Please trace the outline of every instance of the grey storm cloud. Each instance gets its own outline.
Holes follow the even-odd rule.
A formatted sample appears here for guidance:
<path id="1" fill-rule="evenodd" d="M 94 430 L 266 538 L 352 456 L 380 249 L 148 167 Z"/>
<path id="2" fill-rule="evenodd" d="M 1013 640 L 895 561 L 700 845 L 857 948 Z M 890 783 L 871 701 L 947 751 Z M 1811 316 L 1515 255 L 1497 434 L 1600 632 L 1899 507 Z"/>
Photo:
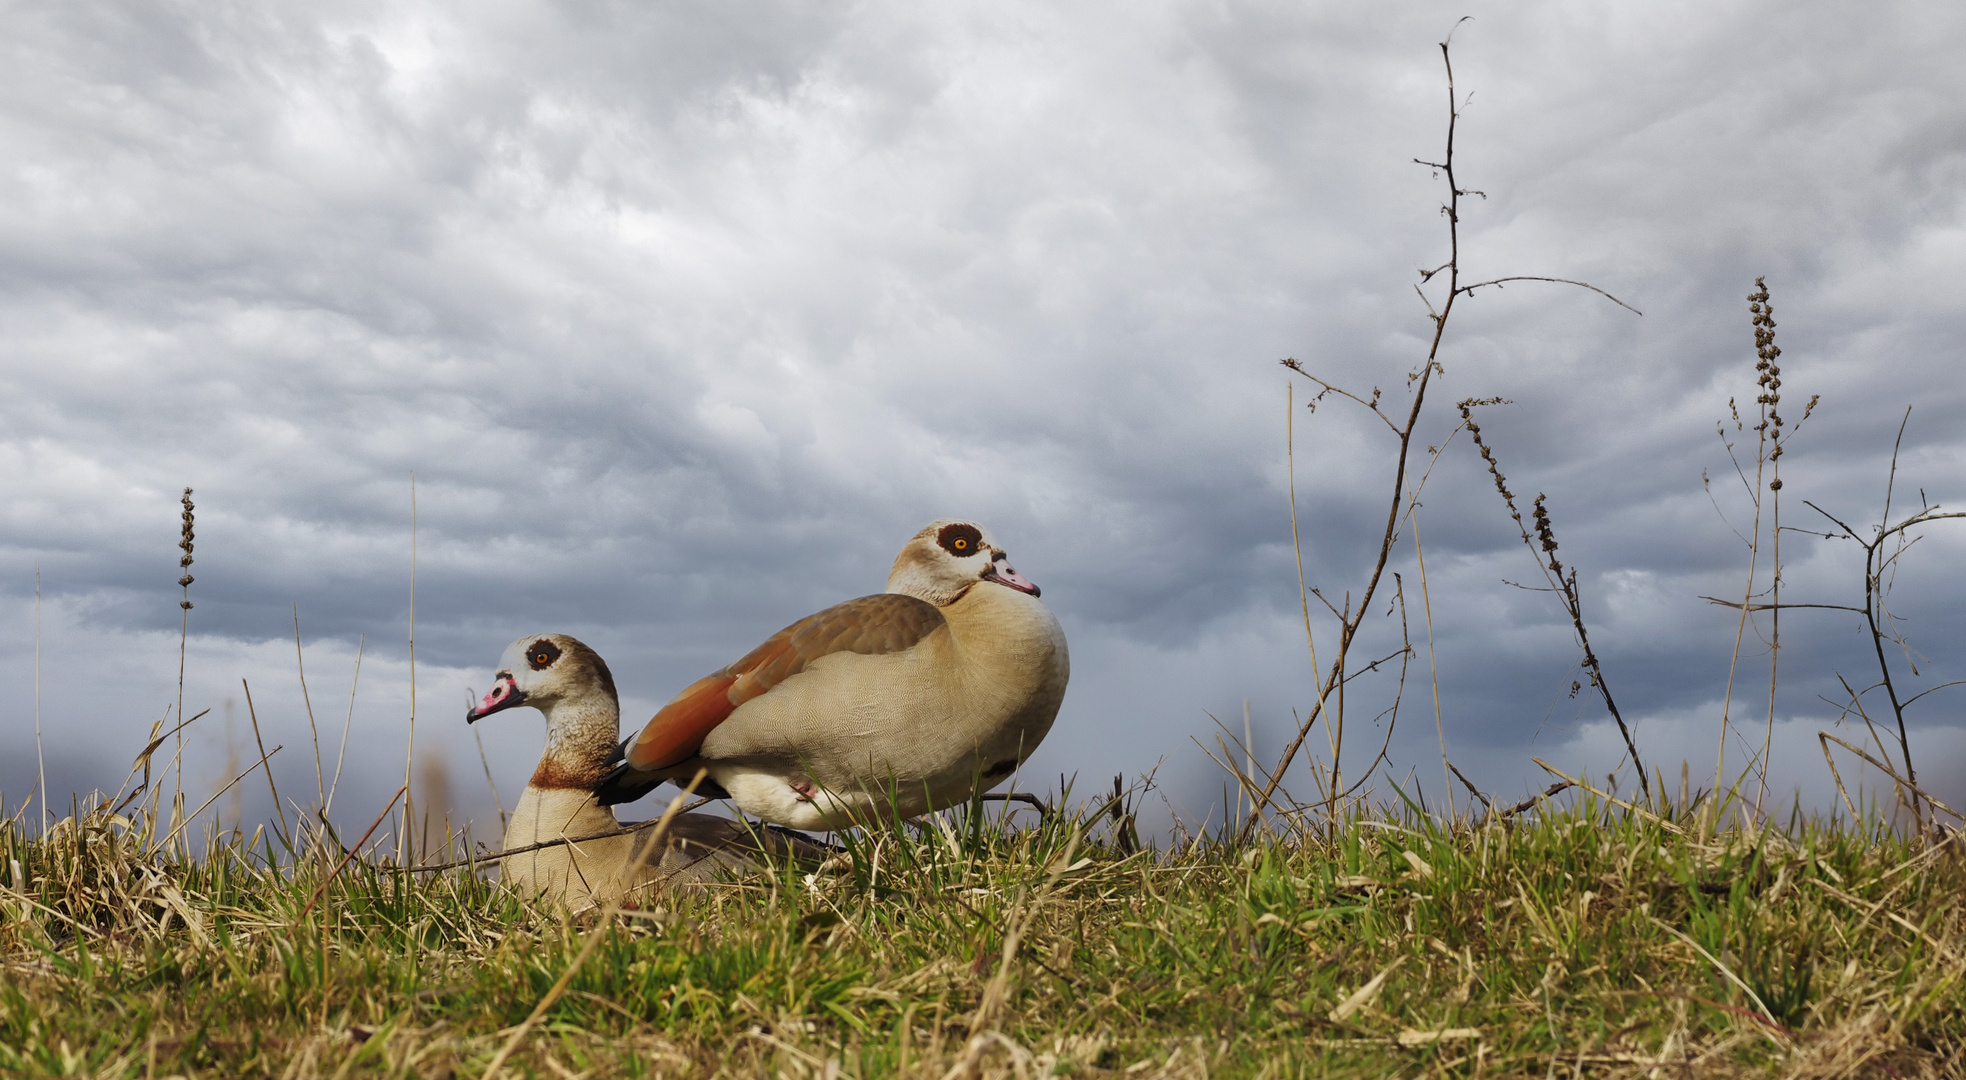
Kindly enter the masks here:
<path id="1" fill-rule="evenodd" d="M 1786 460 L 1785 525 L 1822 529 L 1801 497 L 1855 522 L 1876 519 L 1901 410 L 1915 405 L 1898 464 L 1899 499 L 1961 497 L 1960 271 L 1966 259 L 1966 77 L 1949 53 L 1966 13 L 1936 2 L 1834 9 L 1768 5 L 1131 4 L 1127 5 L 339 4 L 296 8 L 98 3 L 15 5 L 0 90 L 0 572 L 9 679 L 41 694 L 14 693 L 0 732 L 0 790 L 16 802 L 35 782 L 32 708 L 39 707 L 54 791 L 110 787 L 177 689 L 176 496 L 190 485 L 200 506 L 185 706 L 204 709 L 186 772 L 219 783 L 248 733 L 243 677 L 289 790 L 309 787 L 308 706 L 331 760 L 349 723 L 348 798 L 379 804 L 400 774 L 408 716 L 412 475 L 415 494 L 418 745 L 452 775 L 460 813 L 490 814 L 458 711 L 513 636 L 547 628 L 580 634 L 611 660 L 633 716 L 807 611 L 878 588 L 897 545 L 924 521 L 953 512 L 985 520 L 1062 616 L 1077 677 L 1032 785 L 1155 769 L 1187 812 L 1207 813 L 1222 779 L 1193 746 L 1251 702 L 1261 752 L 1275 752 L 1311 699 L 1286 490 L 1293 463 L 1307 578 L 1335 601 L 1359 585 L 1387 511 L 1392 446 L 1383 425 L 1339 399 L 1297 410 L 1287 463 L 1283 358 L 1398 404 L 1431 332 L 1414 273 L 1446 258 L 1437 159 L 1447 107 L 1437 43 L 1464 13 L 1456 50 L 1467 272 L 1586 279 L 1646 312 L 1641 318 L 1583 290 L 1524 281 L 1460 299 L 1422 438 L 1443 447 L 1419 517 L 1448 751 L 1498 791 L 1536 784 L 1530 753 L 1605 772 L 1618 761 L 1600 710 L 1568 693 L 1579 658 L 1552 598 L 1512 587 L 1536 575 L 1451 409 L 1458 397 L 1507 397 L 1480 418 L 1520 497 L 1546 492 L 1619 701 L 1657 764 L 1710 757 L 1736 621 L 1699 597 L 1741 592 L 1745 501 L 1715 426 L 1755 393 L 1745 295 L 1762 273 L 1773 287 L 1790 406 L 1823 395 Z M 1812 732 L 1835 719 L 1836 675 L 1867 679 L 1866 641 L 1844 615 L 1797 615 L 1783 623 L 1782 782 L 1821 793 Z M 1961 538 L 1938 526 L 1905 558 L 1895 592 L 1923 689 L 1959 671 Z M 1844 604 L 1861 585 L 1851 546 L 1785 533 L 1786 589 Z M 1966 731 L 1942 693 L 1913 715 L 1945 784 L 1966 782 Z M 1431 709 L 1410 686 L 1396 769 L 1439 777 Z M 493 778 L 515 792 L 539 736 L 517 722 L 484 733 Z M 297 607 L 310 687 L 301 697 L 292 642 Z M 1374 617 L 1367 646 L 1397 647 L 1396 622 Z M 1407 546 L 1394 566 L 1413 601 L 1419 568 Z M 1751 629 L 1743 665 L 1765 673 L 1765 646 Z"/>

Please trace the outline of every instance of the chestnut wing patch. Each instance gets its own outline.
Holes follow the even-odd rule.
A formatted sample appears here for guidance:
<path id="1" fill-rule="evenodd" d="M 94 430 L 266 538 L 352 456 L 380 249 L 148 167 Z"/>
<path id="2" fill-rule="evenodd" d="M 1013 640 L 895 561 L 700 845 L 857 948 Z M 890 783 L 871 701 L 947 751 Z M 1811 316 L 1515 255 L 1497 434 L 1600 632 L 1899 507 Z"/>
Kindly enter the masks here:
<path id="1" fill-rule="evenodd" d="M 643 771 L 662 769 L 688 759 L 697 752 L 708 733 L 743 704 L 767 692 L 823 656 L 843 652 L 871 655 L 899 652 L 908 649 L 946 623 L 937 607 L 909 595 L 882 593 L 850 600 L 805 618 L 780 631 L 737 662 L 692 684 L 655 715 L 625 750 L 628 766 Z"/>

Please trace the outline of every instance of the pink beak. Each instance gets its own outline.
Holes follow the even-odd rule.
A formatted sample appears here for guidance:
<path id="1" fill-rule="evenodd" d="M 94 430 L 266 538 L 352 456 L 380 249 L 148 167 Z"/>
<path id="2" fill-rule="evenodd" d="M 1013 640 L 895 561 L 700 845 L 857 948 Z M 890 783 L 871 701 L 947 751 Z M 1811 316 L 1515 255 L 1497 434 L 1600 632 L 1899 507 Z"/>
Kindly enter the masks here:
<path id="1" fill-rule="evenodd" d="M 1042 593 L 1037 585 L 1019 575 L 1007 561 L 998 558 L 983 574 L 983 578 L 1038 598 Z"/>
<path id="2" fill-rule="evenodd" d="M 522 704 L 526 697 L 517 687 L 513 678 L 509 672 L 500 672 L 491 688 L 478 705 L 467 712 L 467 724 L 497 712 Z"/>

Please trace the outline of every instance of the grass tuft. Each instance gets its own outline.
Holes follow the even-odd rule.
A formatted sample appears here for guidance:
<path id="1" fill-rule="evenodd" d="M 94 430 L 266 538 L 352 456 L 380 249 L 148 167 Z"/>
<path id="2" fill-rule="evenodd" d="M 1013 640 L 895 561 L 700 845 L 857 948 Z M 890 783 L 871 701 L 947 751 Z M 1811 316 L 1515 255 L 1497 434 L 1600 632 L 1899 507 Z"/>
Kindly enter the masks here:
<path id="1" fill-rule="evenodd" d="M 418 875 L 358 857 L 324 885 L 327 861 L 308 853 L 282 862 L 271 838 L 211 833 L 194 859 L 153 841 L 154 821 L 94 809 L 35 836 L 17 820 L 0 826 L 0 1074 L 24 1076 L 477 1076 L 558 981 L 567 983 L 506 1062 L 504 1075 L 1086 1076 L 1131 1070 L 1131 1076 L 1582 1075 L 1958 1075 L 1966 1065 L 1966 1015 L 1958 1007 L 1966 970 L 1966 859 L 1960 843 L 1811 821 L 1710 837 L 1672 825 L 1699 812 L 1631 813 L 1586 793 L 1502 824 L 1445 826 L 1410 814 L 1356 814 L 1331 833 L 1242 847 L 1202 842 L 1173 855 L 1134 850 L 1102 807 L 1050 814 L 961 811 L 861 834 L 831 863 L 663 898 L 660 906 L 580 919 L 522 901 L 468 868 Z"/>

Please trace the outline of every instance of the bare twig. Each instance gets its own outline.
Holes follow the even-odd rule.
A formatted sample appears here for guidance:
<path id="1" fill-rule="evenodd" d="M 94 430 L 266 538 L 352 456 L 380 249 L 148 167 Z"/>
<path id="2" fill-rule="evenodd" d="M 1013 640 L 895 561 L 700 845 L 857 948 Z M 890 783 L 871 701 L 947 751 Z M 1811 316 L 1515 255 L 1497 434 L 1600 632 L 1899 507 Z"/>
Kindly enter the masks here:
<path id="1" fill-rule="evenodd" d="M 1412 398 L 1401 423 L 1382 410 L 1377 388 L 1369 397 L 1350 392 L 1309 373 L 1294 359 L 1283 364 L 1320 387 L 1311 405 L 1329 393 L 1357 402 L 1383 421 L 1398 441 L 1389 508 L 1375 560 L 1355 607 L 1349 595 L 1343 609 L 1335 609 L 1339 623 L 1336 656 L 1319 678 L 1317 701 L 1302 718 L 1262 790 L 1254 793 L 1252 809 L 1238 833 L 1238 840 L 1246 839 L 1273 797 L 1315 723 L 1324 720 L 1331 755 L 1329 781 L 1322 804 L 1330 814 L 1348 791 L 1343 781 L 1342 761 L 1348 657 L 1390 561 L 1403 515 L 1409 512 L 1407 478 L 1414 437 L 1433 376 L 1442 370 L 1438 354 L 1457 298 L 1475 288 L 1516 279 L 1506 278 L 1464 286 L 1461 282 L 1459 260 L 1459 213 L 1462 196 L 1486 197 L 1482 192 L 1460 187 L 1454 172 L 1454 141 L 1462 104 L 1455 86 L 1451 60 L 1451 33 L 1440 44 L 1449 109 L 1444 153 L 1441 162 L 1415 161 L 1445 176 L 1448 195 L 1441 208 L 1448 227 L 1449 257 L 1435 269 L 1420 271 L 1421 285 L 1444 272 L 1449 276 L 1444 298 L 1438 308 L 1416 284 L 1433 326 L 1425 362 L 1406 376 Z M 1383 751 L 1365 771 L 1368 777 L 1383 757 Z M 1571 282 L 1601 292 L 1595 286 Z"/>
<path id="2" fill-rule="evenodd" d="M 414 651 L 417 517 L 414 471 L 410 475 L 410 581 L 408 623 L 408 651 L 410 695 L 405 767 L 404 796 L 402 823 L 397 840 L 398 862 L 405 864 L 413 860 L 409 857 L 410 832 L 413 824 L 414 793 L 411 789 L 416 715 L 416 688 Z"/>
<path id="3" fill-rule="evenodd" d="M 505 829 L 508 823 L 508 816 L 503 808 L 502 799 L 497 789 L 482 741 L 482 737 L 477 725 L 470 725 L 481 761 L 481 764 L 501 822 L 501 830 Z M 467 697 L 476 697 L 468 694 Z"/>
<path id="4" fill-rule="evenodd" d="M 326 807 L 326 786 L 318 732 L 305 679 L 300 626 L 298 619 L 298 607 L 296 601 L 293 606 L 297 671 L 305 708 L 309 719 L 311 740 L 313 744 L 317 778 L 317 806 Z"/>
<path id="5" fill-rule="evenodd" d="M 1756 400 L 1762 411 L 1762 421 L 1757 430 L 1767 448 L 1767 465 L 1772 474 L 1768 487 L 1771 511 L 1770 537 L 1772 556 L 1769 652 L 1770 673 L 1767 716 L 1761 753 L 1755 810 L 1758 818 L 1763 813 L 1776 713 L 1780 650 L 1781 586 L 1784 578 L 1781 551 L 1780 496 L 1783 486 L 1780 474 L 1780 460 L 1785 452 L 1780 406 L 1781 370 L 1778 363 L 1781 350 L 1775 343 L 1775 324 L 1765 278 L 1757 277 L 1755 292 L 1748 297 L 1755 334 L 1759 393 Z"/>
<path id="6" fill-rule="evenodd" d="M 344 764 L 349 734 L 352 727 L 352 718 L 359 681 L 360 668 L 365 649 L 365 634 L 358 636 L 358 649 L 351 686 L 351 698 L 338 753 L 337 762 L 334 778 L 330 784 L 327 797 L 321 809 L 321 816 L 324 821 L 332 805 Z"/>
<path id="7" fill-rule="evenodd" d="M 1054 810 L 1038 796 L 1025 792 L 1010 792 L 1008 793 L 987 793 L 976 796 L 979 802 L 989 802 L 1022 803 L 1030 806 L 1037 810 L 1042 817 L 1049 817 Z"/>
<path id="8" fill-rule="evenodd" d="M 1862 614 L 1865 609 L 1844 605 L 1804 603 L 1787 603 L 1781 604 L 1773 603 L 1761 604 L 1737 602 L 1700 594 L 1699 598 L 1719 606 L 1756 611 L 1787 609 L 1818 609 L 1839 610 Z"/>
<path id="9" fill-rule="evenodd" d="M 1516 275 L 1489 280 L 1460 287 L 1458 291 L 1465 294 L 1471 294 L 1474 290 L 1484 287 L 1493 286 L 1500 287 L 1504 282 L 1519 281 L 1534 281 L 1567 284 L 1587 289 L 1601 295 L 1636 315 L 1642 316 L 1642 312 L 1602 289 L 1585 282 L 1552 277 Z"/>
<path id="10" fill-rule="evenodd" d="M 1895 437 L 1888 476 L 1884 512 L 1868 539 L 1842 520 L 1809 500 L 1803 503 L 1834 524 L 1843 536 L 1855 541 L 1865 553 L 1864 607 L 1860 609 L 1833 605 L 1809 605 L 1863 613 L 1879 671 L 1879 681 L 1862 692 L 1883 688 L 1891 706 L 1898 752 L 1904 773 L 1898 790 L 1919 829 L 1924 829 L 1921 802 L 1932 803 L 1931 797 L 1918 786 L 1909 743 L 1906 709 L 1926 694 L 1958 682 L 1948 682 L 1902 699 L 1883 645 L 1887 636 L 1904 648 L 1904 637 L 1895 630 L 1884 598 L 1889 590 L 1886 573 L 1895 573 L 1896 559 L 1918 539 L 1907 535 L 1912 528 L 1935 521 L 1966 518 L 1966 512 L 1942 512 L 1938 506 L 1924 503 L 1917 511 L 1894 523 L 1890 519 L 1898 461 L 1910 411 L 1908 407 Z M 1845 689 L 1859 715 L 1870 725 L 1871 718 L 1861 705 L 1861 694 L 1844 683 Z M 1895 540 L 1896 548 L 1887 552 L 1886 543 Z M 1878 737 L 1872 724 L 1873 739 Z"/>
<path id="11" fill-rule="evenodd" d="M 1819 732 L 1819 740 L 1826 763 L 1831 772 L 1836 787 L 1850 815 L 1850 821 L 1853 828 L 1861 823 L 1862 819 L 1841 777 L 1827 743 L 1826 733 Z"/>
<path id="12" fill-rule="evenodd" d="M 298 921 L 305 919 L 322 897 L 333 880 L 355 856 L 388 816 L 398 802 L 407 792 L 407 786 L 401 788 L 395 793 L 375 820 L 362 836 L 346 853 L 343 859 L 323 880 L 300 914 Z"/>
<path id="13" fill-rule="evenodd" d="M 564 836 L 510 849 L 439 863 L 394 868 L 398 873 L 426 873 L 498 862 L 507 858 L 553 847 L 573 845 L 620 836 L 637 834 L 662 825 L 660 817 L 614 829 L 573 837 Z M 701 798 L 684 806 L 681 812 L 687 813 L 715 800 Z"/>
<path id="14" fill-rule="evenodd" d="M 183 728 L 210 713 L 210 709 L 206 709 L 171 729 L 159 734 L 163 720 L 153 723 L 150 740 L 134 759 L 129 773 L 119 790 L 119 797 L 111 811 L 112 815 L 119 813 L 130 803 L 142 795 L 150 787 L 150 761 L 156 750 Z M 146 778 L 126 795 L 121 794 L 140 769 Z M 171 706 L 165 705 L 166 716 L 170 715 Z"/>
<path id="15" fill-rule="evenodd" d="M 183 552 L 179 563 L 183 572 L 178 582 L 182 591 L 181 608 L 180 664 L 178 676 L 177 715 L 182 718 L 186 646 L 188 639 L 188 612 L 194 607 L 188 598 L 188 587 L 194 580 L 188 569 L 193 563 L 195 531 L 195 504 L 191 501 L 192 489 L 186 486 L 181 496 L 181 538 L 179 546 Z M 174 822 L 182 809 L 182 725 L 179 725 L 174 759 L 176 766 L 172 812 Z"/>
<path id="16" fill-rule="evenodd" d="M 1878 760 L 1859 747 L 1827 732 L 1818 732 L 1819 740 L 1833 741 L 1856 755 L 1872 766 L 1881 770 L 1897 784 L 1912 790 L 1915 795 L 1938 810 L 1962 822 L 1966 822 L 1966 816 L 1922 790 L 1909 777 L 1902 777 L 1886 762 Z"/>
<path id="17" fill-rule="evenodd" d="M 270 769 L 270 757 L 280 751 L 283 747 L 277 746 L 271 751 L 265 753 L 258 762 L 239 773 L 229 782 L 210 797 L 193 812 L 183 817 L 157 847 L 160 850 L 169 846 L 170 842 L 204 811 L 253 771 L 263 767 Z"/>
<path id="18" fill-rule="evenodd" d="M 1531 761 L 1554 776 L 1613 805 L 1635 814 L 1675 834 L 1684 834 L 1684 829 L 1652 811 L 1602 790 L 1577 777 L 1572 777 L 1537 757 L 1532 756 Z"/>
<path id="19" fill-rule="evenodd" d="M 34 696 L 35 738 L 37 757 L 38 779 L 37 787 L 41 795 L 42 808 L 36 831 L 45 832 L 49 822 L 45 761 L 42 742 L 41 687 L 41 575 L 37 560 L 35 567 L 35 600 L 34 611 L 35 633 L 34 662 Z"/>
<path id="20" fill-rule="evenodd" d="M 1546 496 L 1539 493 L 1532 506 L 1533 538 L 1530 523 L 1525 523 L 1493 451 L 1482 436 L 1480 426 L 1473 420 L 1472 409 L 1486 402 L 1468 400 L 1457 404 L 1463 420 L 1510 515 L 1518 527 L 1520 538 L 1537 558 L 1538 566 L 1551 590 L 1560 596 L 1583 654 L 1582 664 L 1617 726 L 1638 773 L 1642 792 L 1650 798 L 1649 780 L 1631 733 L 1611 693 L 1600 662 L 1591 646 L 1582 613 L 1577 570 L 1573 567 L 1566 569 L 1557 554 L 1559 547 L 1546 506 Z"/>
<path id="21" fill-rule="evenodd" d="M 284 815 L 284 807 L 277 790 L 277 785 L 269 766 L 265 773 L 281 826 L 281 830 L 290 846 L 292 834 Z M 268 756 L 256 717 L 256 711 L 251 697 L 248 681 L 242 678 L 242 686 L 248 704 L 249 714 L 253 729 L 262 760 Z"/>
<path id="22" fill-rule="evenodd" d="M 1481 802 L 1486 810 L 1493 811 L 1493 803 L 1456 767 L 1449 761 L 1446 765 L 1455 778 L 1459 780 L 1473 797 Z"/>
<path id="23" fill-rule="evenodd" d="M 1561 780 L 1552 784 L 1543 792 L 1497 812 L 1497 818 L 1504 820 L 1528 810 L 1545 800 L 1574 786 L 1574 782 L 1567 780 Z"/>

